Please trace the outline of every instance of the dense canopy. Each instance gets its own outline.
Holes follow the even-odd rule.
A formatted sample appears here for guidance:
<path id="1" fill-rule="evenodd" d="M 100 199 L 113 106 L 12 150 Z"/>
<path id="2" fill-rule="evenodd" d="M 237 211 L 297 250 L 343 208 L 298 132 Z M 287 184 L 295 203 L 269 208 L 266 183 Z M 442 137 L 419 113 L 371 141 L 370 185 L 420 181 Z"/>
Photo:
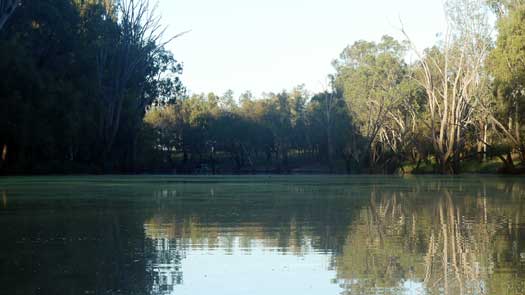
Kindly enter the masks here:
<path id="1" fill-rule="evenodd" d="M 256 98 L 250 91 L 237 96 L 231 90 L 223 94 L 188 94 L 181 83 L 182 65 L 165 47 L 175 36 L 166 36 L 154 5 L 147 0 L 24 0 L 2 2 L 0 21 L 0 70 L 4 77 L 0 82 L 0 173 L 19 174 L 52 173 L 138 173 L 142 172 L 197 173 L 419 173 L 427 172 L 458 173 L 466 171 L 515 173 L 523 171 L 525 163 L 525 128 L 523 115 L 525 102 L 525 4 L 518 0 L 448 0 L 446 5 L 448 29 L 431 49 L 418 48 L 407 35 L 404 41 L 385 36 L 379 42 L 360 40 L 346 47 L 333 63 L 335 73 L 329 76 L 330 83 L 322 93 L 309 93 L 304 85 L 278 93 L 266 93 Z M 498 35 L 494 38 L 491 20 L 496 17 Z M 407 62 L 408 55 L 417 57 L 413 62 Z"/>

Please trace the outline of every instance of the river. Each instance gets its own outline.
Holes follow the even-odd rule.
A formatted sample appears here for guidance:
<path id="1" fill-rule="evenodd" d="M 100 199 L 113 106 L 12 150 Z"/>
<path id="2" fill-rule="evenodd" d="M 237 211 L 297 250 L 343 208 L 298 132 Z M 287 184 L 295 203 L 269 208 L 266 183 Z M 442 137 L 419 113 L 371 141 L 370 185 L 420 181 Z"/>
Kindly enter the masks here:
<path id="1" fill-rule="evenodd" d="M 473 175 L 451 177 L 443 176 L 259 176 L 125 176 L 9 177 L 0 179 L 0 294 L 222 294 L 227 295 L 286 294 L 525 294 L 525 179 L 521 177 L 481 176 Z"/>

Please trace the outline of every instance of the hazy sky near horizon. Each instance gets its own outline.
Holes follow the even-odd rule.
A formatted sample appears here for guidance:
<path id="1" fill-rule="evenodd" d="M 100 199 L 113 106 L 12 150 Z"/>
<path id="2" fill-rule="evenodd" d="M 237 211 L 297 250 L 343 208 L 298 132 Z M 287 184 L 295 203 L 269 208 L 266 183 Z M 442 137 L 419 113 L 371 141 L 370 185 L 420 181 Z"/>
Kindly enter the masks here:
<path id="1" fill-rule="evenodd" d="M 263 92 L 277 92 L 303 83 L 309 91 L 320 91 L 326 86 L 327 75 L 334 72 L 331 63 L 347 45 L 359 40 L 379 41 L 382 35 L 388 34 L 399 39 L 403 38 L 400 30 L 401 20 L 407 32 L 420 48 L 435 44 L 436 34 L 444 30 L 443 0 L 370 0 L 366 1 L 348 0 L 159 0 L 158 11 L 161 15 L 163 23 L 168 26 L 167 36 L 188 30 L 192 31 L 173 41 L 168 47 L 184 65 L 183 82 L 191 93 L 210 92 L 221 94 L 231 88 L 237 96 L 248 89 L 257 95 Z"/>

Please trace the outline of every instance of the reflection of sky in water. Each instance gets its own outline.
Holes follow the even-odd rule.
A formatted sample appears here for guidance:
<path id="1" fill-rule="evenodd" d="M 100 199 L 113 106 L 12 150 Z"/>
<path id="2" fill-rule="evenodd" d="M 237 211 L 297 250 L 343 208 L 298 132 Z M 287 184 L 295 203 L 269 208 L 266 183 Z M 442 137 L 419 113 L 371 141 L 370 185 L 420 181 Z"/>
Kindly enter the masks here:
<path id="1" fill-rule="evenodd" d="M 102 180 L 90 183 L 57 179 L 53 185 L 42 186 L 42 180 L 21 179 L 0 190 L 0 226 L 3 230 L 0 246 L 0 294 L 64 294 L 117 294 L 135 295 L 210 294 L 320 294 L 324 295 L 377 294 L 466 294 L 525 294 L 525 183 L 522 178 L 469 177 L 459 178 L 428 177 L 409 179 L 376 177 L 324 178 L 316 177 L 284 177 L 272 182 L 266 178 L 205 178 L 171 179 L 173 183 L 158 185 L 145 178 Z"/>
<path id="2" fill-rule="evenodd" d="M 279 252 L 256 247 L 248 254 L 236 245 L 231 254 L 223 250 L 205 251 L 198 250 L 189 252 L 186 259 L 182 261 L 182 267 L 184 271 L 184 284 L 175 288 L 177 294 L 210 294 L 211 290 L 215 294 L 330 294 L 337 294 L 340 288 L 331 282 L 335 276 L 335 271 L 328 270 L 330 256 L 318 253 L 312 253 L 301 256 L 279 254 Z"/>
<path id="3" fill-rule="evenodd" d="M 219 238 L 218 248 L 211 248 L 201 245 L 195 245 L 183 246 L 184 249 L 176 249 L 177 245 L 185 244 L 180 241 L 170 240 L 159 233 L 156 237 L 152 237 L 151 241 L 155 250 L 148 267 L 154 278 L 152 294 L 208 294 L 212 292 L 216 294 L 270 294 L 274 292 L 282 294 L 336 294 L 341 291 L 338 285 L 334 283 L 335 271 L 330 269 L 331 254 L 317 252 L 311 247 L 302 248 L 304 255 L 283 254 L 278 248 L 265 247 L 263 242 L 252 241 L 248 247 L 243 246 L 239 238 L 229 239 Z M 221 246 L 228 243 L 228 248 Z M 144 225 L 147 231 L 148 225 Z"/>
<path id="4" fill-rule="evenodd" d="M 190 294 L 267 294 L 342 294 L 344 286 L 351 293 L 353 283 L 358 284 L 358 280 L 346 281 L 336 280 L 336 272 L 333 268 L 331 261 L 333 254 L 320 252 L 309 246 L 301 248 L 301 255 L 283 253 L 282 249 L 265 246 L 265 242 L 257 241 L 251 241 L 249 245 L 242 244 L 239 237 L 231 238 L 219 238 L 218 246 L 212 248 L 202 245 L 191 245 L 186 242 L 168 239 L 164 237 L 151 237 L 156 254 L 148 266 L 148 271 L 153 274 L 154 279 L 151 293 L 155 295 Z M 422 282 L 408 280 L 401 283 L 398 288 L 377 288 L 373 294 L 427 294 Z M 184 245 L 181 249 L 177 249 L 177 245 Z M 228 248 L 221 246 L 228 244 Z"/>

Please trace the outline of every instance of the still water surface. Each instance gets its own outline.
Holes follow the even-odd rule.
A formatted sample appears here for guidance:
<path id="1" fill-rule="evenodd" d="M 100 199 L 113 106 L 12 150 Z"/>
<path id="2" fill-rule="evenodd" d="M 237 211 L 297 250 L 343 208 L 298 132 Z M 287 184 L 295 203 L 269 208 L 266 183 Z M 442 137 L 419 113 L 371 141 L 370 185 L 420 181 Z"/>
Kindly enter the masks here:
<path id="1" fill-rule="evenodd" d="M 525 294 L 525 179 L 490 176 L 437 177 L 321 176 L 183 177 L 156 176 L 138 177 L 102 177 L 49 177 L 0 179 L 0 294 L 251 294 L 324 294 Z"/>

